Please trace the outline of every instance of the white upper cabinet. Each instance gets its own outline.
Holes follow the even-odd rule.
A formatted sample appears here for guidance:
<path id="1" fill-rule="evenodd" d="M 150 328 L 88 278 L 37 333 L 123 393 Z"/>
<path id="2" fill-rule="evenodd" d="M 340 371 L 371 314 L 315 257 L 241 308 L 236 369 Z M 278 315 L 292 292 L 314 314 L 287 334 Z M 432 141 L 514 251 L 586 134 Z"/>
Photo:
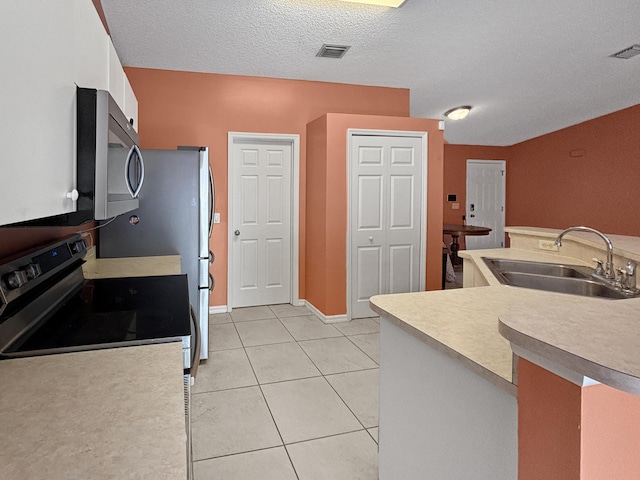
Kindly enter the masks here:
<path id="1" fill-rule="evenodd" d="M 109 57 L 110 39 L 91 0 L 74 0 L 75 69 L 75 82 L 79 87 L 109 90 Z"/>
<path id="2" fill-rule="evenodd" d="M 33 0 L 0 1 L 0 63 L 2 70 L 0 77 L 0 143 L 2 147 L 0 158 L 0 225 L 50 216 L 75 211 L 75 202 L 65 195 L 76 188 L 75 149 L 76 89 L 74 82 L 74 0 L 39 1 Z"/>
<path id="3" fill-rule="evenodd" d="M 137 101 L 111 42 L 91 0 L 23 0 L 19 1 L 0 1 L 0 49 L 0 144 L 3 150 L 0 159 L 0 226 L 73 212 L 77 209 L 74 197 L 76 186 L 76 86 L 108 90 L 137 128 Z"/>

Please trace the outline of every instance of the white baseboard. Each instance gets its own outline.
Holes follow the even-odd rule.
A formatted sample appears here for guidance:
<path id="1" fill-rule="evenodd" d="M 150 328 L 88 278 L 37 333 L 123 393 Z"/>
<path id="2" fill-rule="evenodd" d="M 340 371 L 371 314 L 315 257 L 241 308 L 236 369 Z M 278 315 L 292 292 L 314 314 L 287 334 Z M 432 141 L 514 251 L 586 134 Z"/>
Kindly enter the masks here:
<path id="1" fill-rule="evenodd" d="M 303 299 L 299 299 L 291 303 L 295 306 L 307 306 L 312 312 L 315 315 L 323 321 L 326 324 L 344 322 L 348 321 L 347 314 L 337 315 L 332 315 L 328 316 L 324 314 L 313 305 L 309 302 Z M 217 306 L 209 306 L 209 314 L 215 314 L 228 313 L 232 310 L 226 305 L 219 305 Z"/>
<path id="2" fill-rule="evenodd" d="M 221 305 L 219 306 L 209 306 L 209 314 L 213 314 L 228 313 L 229 311 L 227 305 Z"/>
<path id="3" fill-rule="evenodd" d="M 349 320 L 346 314 L 336 315 L 332 315 L 328 316 L 324 314 L 308 301 L 304 301 L 307 307 L 319 318 L 326 324 L 345 322 Z"/>

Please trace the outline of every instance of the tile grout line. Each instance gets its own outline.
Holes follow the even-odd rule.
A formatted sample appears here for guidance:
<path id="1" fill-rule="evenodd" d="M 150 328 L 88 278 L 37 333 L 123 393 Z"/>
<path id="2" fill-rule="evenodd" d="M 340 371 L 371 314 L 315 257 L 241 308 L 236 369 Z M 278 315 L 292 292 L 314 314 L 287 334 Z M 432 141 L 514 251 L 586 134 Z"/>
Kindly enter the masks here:
<path id="1" fill-rule="evenodd" d="M 365 432 L 370 435 L 365 427 L 360 429 L 353 430 L 327 435 L 326 435 L 309 439 L 301 440 L 296 441 L 284 444 L 285 447 L 314 441 L 330 438 L 337 437 L 349 434 L 360 432 Z M 377 428 L 375 427 L 369 427 L 372 428 Z"/>
<path id="2" fill-rule="evenodd" d="M 246 357 L 248 361 L 253 373 L 259 388 L 264 402 L 268 410 L 273 423 L 279 436 L 288 459 L 292 468 L 297 479 L 300 480 L 298 473 L 287 449 L 285 444 L 284 439 L 273 414 L 270 406 L 263 391 L 262 386 L 258 378 L 251 360 L 246 351 L 246 348 L 243 348 Z"/>
<path id="3" fill-rule="evenodd" d="M 379 369 L 379 362 L 374 359 L 350 338 L 352 336 L 346 336 L 347 339 L 355 346 L 364 354 L 374 362 L 378 367 Z M 354 335 L 351 335 L 353 336 L 360 335 L 367 335 L 365 334 L 358 334 Z M 377 332 L 373 332 L 369 334 L 374 334 Z"/>
<path id="4" fill-rule="evenodd" d="M 325 380 L 347 408 L 360 424 L 362 426 L 364 430 L 367 430 L 367 428 L 362 422 L 356 414 L 347 403 L 345 399 L 344 400 L 338 391 L 337 391 L 331 383 L 326 377 L 324 374 L 323 376 Z M 342 372 L 345 373 L 352 373 L 350 372 Z M 331 374 L 334 375 L 341 375 L 339 374 Z M 379 420 L 378 418 L 378 422 L 379 424 Z M 369 428 L 373 428 L 375 427 L 371 427 Z M 369 369 L 372 370 L 374 369 Z"/>

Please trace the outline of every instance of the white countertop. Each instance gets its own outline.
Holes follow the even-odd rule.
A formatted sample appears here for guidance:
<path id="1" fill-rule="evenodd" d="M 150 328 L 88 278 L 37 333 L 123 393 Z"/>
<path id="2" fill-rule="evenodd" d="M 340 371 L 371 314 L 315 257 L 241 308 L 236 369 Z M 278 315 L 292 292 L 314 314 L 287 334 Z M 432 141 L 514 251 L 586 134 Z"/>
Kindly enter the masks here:
<path id="1" fill-rule="evenodd" d="M 173 480 L 186 478 L 186 441 L 183 388 L 182 347 L 180 343 L 162 344 L 6 360 L 0 361 L 0 423 L 2 430 L 0 437 L 0 477 L 4 480 L 76 480 L 136 479 Z"/>
<path id="2" fill-rule="evenodd" d="M 181 263 L 179 255 L 136 257 L 112 258 L 96 258 L 95 253 L 95 247 L 91 247 L 87 252 L 84 259 L 83 270 L 84 276 L 89 279 L 123 277 L 167 275 L 181 274 Z"/>
<path id="3" fill-rule="evenodd" d="M 452 290 L 378 296 L 371 298 L 372 309 L 431 346 L 456 359 L 483 377 L 513 394 L 516 390 L 513 374 L 513 357 L 510 342 L 592 379 L 632 393 L 640 393 L 640 299 L 612 300 L 561 294 L 501 285 L 490 272 L 480 257 L 507 258 L 584 265 L 580 260 L 552 253 L 515 249 L 497 249 L 459 252 L 461 257 L 472 260 L 487 279 L 490 286 Z M 625 247 L 640 250 L 640 242 L 626 236 Z M 555 234 L 548 229 L 527 230 L 523 227 L 516 227 L 522 232 L 537 234 L 539 230 L 551 237 Z"/>

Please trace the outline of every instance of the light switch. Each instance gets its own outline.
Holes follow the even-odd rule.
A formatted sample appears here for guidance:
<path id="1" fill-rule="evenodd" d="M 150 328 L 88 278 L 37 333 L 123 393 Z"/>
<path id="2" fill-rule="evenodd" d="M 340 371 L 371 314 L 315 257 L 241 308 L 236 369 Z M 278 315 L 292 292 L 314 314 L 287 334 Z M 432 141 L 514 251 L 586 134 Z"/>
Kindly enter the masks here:
<path id="1" fill-rule="evenodd" d="M 452 209 L 456 210 L 460 208 L 460 203 L 452 203 Z"/>
<path id="2" fill-rule="evenodd" d="M 220 222 L 220 213 L 214 213 L 213 223 L 215 224 L 219 224 Z"/>

